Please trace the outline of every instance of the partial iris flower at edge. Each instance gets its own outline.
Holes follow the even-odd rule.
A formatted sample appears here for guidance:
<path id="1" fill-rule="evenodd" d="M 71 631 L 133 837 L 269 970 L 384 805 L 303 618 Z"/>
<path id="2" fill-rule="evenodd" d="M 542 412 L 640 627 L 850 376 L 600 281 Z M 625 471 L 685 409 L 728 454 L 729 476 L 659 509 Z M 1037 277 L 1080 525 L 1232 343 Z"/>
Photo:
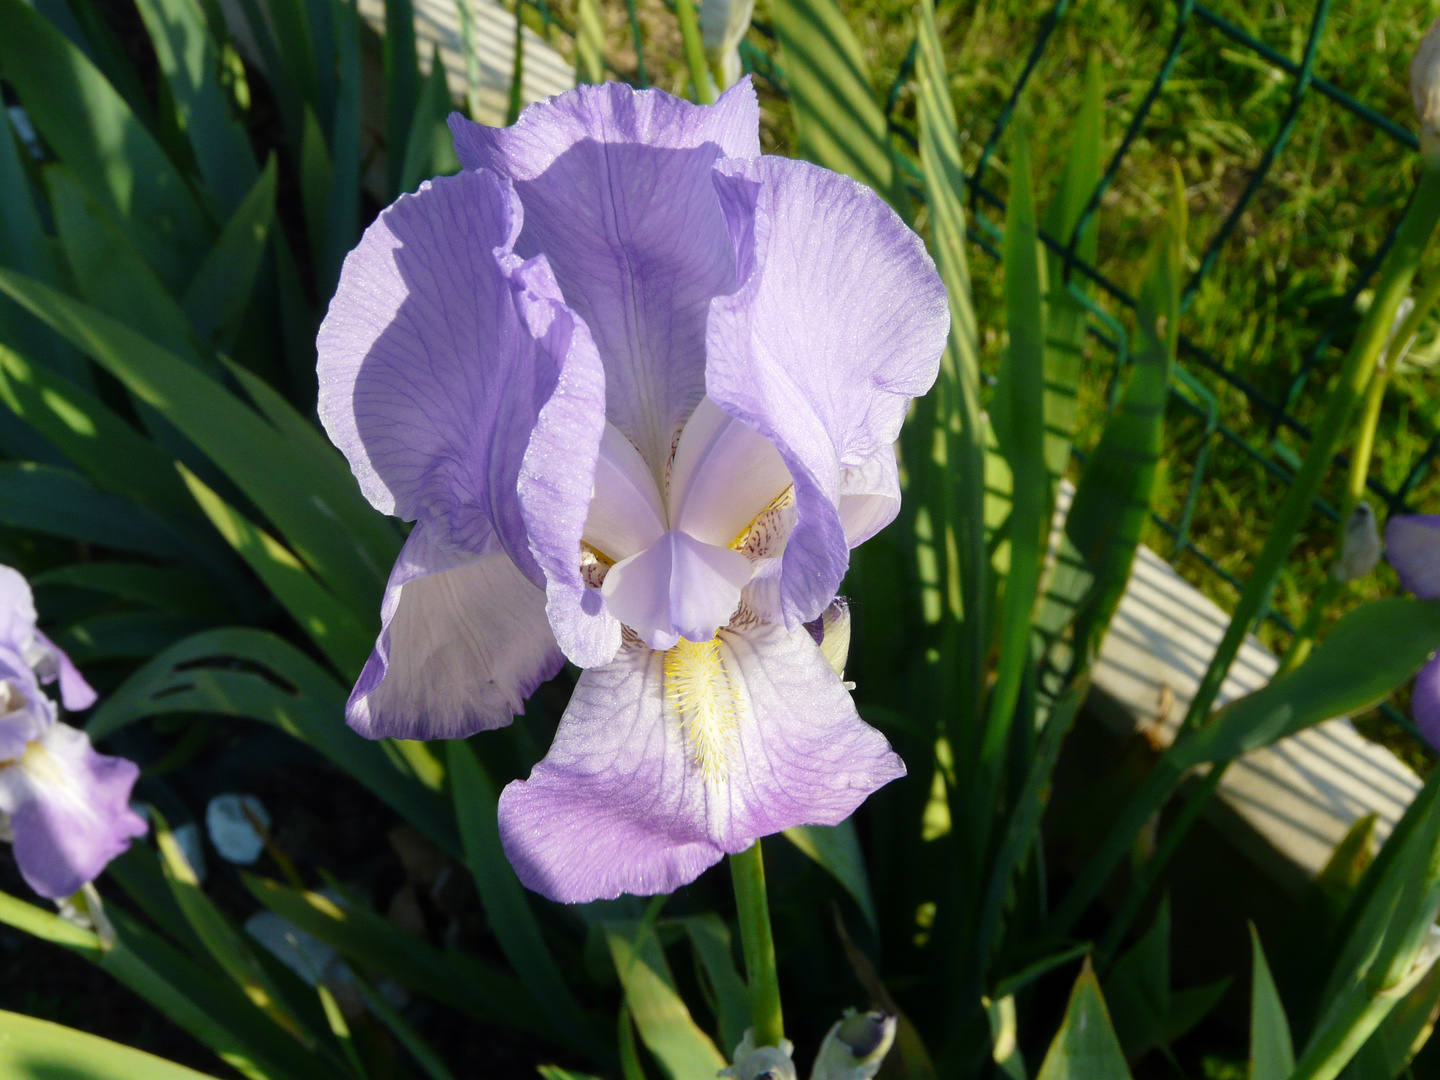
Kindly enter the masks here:
<path id="1" fill-rule="evenodd" d="M 1404 587 L 1421 600 L 1440 600 L 1440 515 L 1400 515 L 1390 518 L 1385 531 L 1386 555 Z M 1411 707 L 1412 717 L 1420 733 L 1433 749 L 1440 750 L 1440 654 L 1428 662 L 1417 675 L 1412 688 Z"/>
<path id="2" fill-rule="evenodd" d="M 0 820 L 24 879 L 38 894 L 57 901 L 73 895 L 99 875 L 106 865 L 147 829 L 144 821 L 129 808 L 129 796 L 140 771 L 134 762 L 97 753 L 84 732 L 58 721 L 56 705 L 43 691 L 41 683 L 58 681 L 66 708 L 86 708 L 96 696 L 66 655 L 37 629 L 32 593 L 23 576 L 10 567 L 0 566 Z"/>
<path id="3" fill-rule="evenodd" d="M 745 79 L 709 108 L 617 84 L 584 87 L 530 107 L 511 129 L 489 129 L 452 116 L 462 174 L 429 182 L 385 211 L 350 255 L 319 337 L 320 417 L 376 508 L 417 522 L 389 580 L 378 643 L 348 703 L 348 723 L 368 737 L 453 738 L 509 723 L 529 694 L 567 659 L 584 669 L 547 757 L 500 798 L 500 830 L 506 851 L 525 885 L 562 902 L 673 891 L 727 854 L 794 824 L 835 824 L 905 768 L 881 734 L 861 721 L 846 687 L 807 628 L 833 603 L 852 549 L 894 519 L 900 500 L 894 445 L 910 401 L 932 386 L 949 325 L 945 291 L 921 242 L 869 188 L 807 163 L 759 155 L 756 95 Z"/>

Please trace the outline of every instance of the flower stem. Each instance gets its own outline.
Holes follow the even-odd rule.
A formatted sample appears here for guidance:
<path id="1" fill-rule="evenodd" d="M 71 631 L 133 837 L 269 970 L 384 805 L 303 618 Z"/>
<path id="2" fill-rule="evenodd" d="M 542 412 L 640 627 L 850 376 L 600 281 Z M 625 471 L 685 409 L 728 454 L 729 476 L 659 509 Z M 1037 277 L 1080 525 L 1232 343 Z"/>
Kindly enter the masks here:
<path id="1" fill-rule="evenodd" d="M 676 0 L 676 13 L 680 28 L 686 61 L 694 84 L 695 102 L 702 105 L 714 104 L 714 96 L 694 0 Z"/>
<path id="2" fill-rule="evenodd" d="M 1175 742 L 1177 747 L 1204 723 L 1241 645 L 1263 611 L 1338 449 L 1377 367 L 1400 303 L 1409 289 L 1421 257 L 1440 216 L 1440 159 L 1427 157 L 1417 189 L 1376 283 L 1374 298 L 1331 390 L 1302 467 L 1294 478 L 1224 636 L 1196 692 Z M 1162 757 L 1091 857 L 1050 922 L 1052 933 L 1067 933 L 1102 889 L 1147 821 L 1164 806 L 1185 770 L 1169 769 L 1168 753 Z"/>
<path id="3" fill-rule="evenodd" d="M 774 947 L 769 915 L 761 846 L 758 839 L 749 849 L 729 856 L 734 887 L 751 1008 L 756 1046 L 778 1046 L 783 1036 L 783 1023 Z"/>

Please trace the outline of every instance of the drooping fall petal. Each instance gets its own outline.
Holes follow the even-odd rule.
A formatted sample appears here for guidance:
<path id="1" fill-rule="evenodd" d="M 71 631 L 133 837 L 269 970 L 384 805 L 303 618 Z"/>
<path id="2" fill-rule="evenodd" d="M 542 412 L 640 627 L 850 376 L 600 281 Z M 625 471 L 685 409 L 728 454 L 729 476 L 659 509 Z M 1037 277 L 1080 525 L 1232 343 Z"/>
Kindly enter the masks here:
<path id="1" fill-rule="evenodd" d="M 672 891 L 730 852 L 742 850 L 758 838 L 798 824 L 835 824 L 849 816 L 868 794 L 906 771 L 882 735 L 861 721 L 848 693 L 808 632 L 753 623 L 742 630 L 721 631 L 715 642 L 664 653 L 627 645 L 612 664 L 583 672 L 551 748 L 526 781 L 509 784 L 500 799 L 500 826 L 505 849 L 525 885 L 561 902 Z"/>

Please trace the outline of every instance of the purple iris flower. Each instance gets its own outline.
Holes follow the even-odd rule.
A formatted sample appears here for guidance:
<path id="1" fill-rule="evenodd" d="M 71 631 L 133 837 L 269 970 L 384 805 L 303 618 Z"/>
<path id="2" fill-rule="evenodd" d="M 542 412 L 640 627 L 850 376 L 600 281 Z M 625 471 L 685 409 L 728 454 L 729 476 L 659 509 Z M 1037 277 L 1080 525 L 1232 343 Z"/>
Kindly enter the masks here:
<path id="1" fill-rule="evenodd" d="M 368 737 L 455 738 L 509 723 L 531 691 L 569 660 L 584 670 L 546 758 L 501 794 L 498 823 L 506 852 L 525 885 L 562 902 L 671 891 L 759 837 L 800 823 L 836 824 L 905 768 L 882 735 L 861 721 L 846 687 L 806 628 L 832 604 L 853 548 L 894 519 L 900 501 L 895 445 L 909 402 L 933 385 L 949 325 L 946 293 L 920 240 L 869 188 L 808 163 L 759 154 L 757 97 L 746 79 L 709 108 L 622 85 L 585 86 L 529 108 L 512 128 L 493 129 L 451 117 L 462 173 L 428 182 L 384 211 L 349 257 L 319 338 L 320 417 L 377 509 L 417 522 L 388 581 L 378 642 L 348 702 L 347 722 Z"/>
<path id="2" fill-rule="evenodd" d="M 23 576 L 10 567 L 0 566 L 0 822 L 8 833 L 22 877 L 39 894 L 56 900 L 70 896 L 98 876 L 110 860 L 127 849 L 131 839 L 144 834 L 146 823 L 130 809 L 128 800 L 139 770 L 130 760 L 97 754 L 85 733 L 58 721 L 56 707 L 41 686 L 58 680 L 63 703 L 68 710 L 88 708 L 96 696 L 66 655 L 36 628 L 36 614 L 30 588 Z"/>
<path id="3" fill-rule="evenodd" d="M 1391 518 L 1386 527 L 1386 555 L 1404 587 L 1423 600 L 1440 599 L 1440 515 L 1402 515 Z M 1419 731 L 1432 748 L 1440 751 L 1440 655 L 1436 655 L 1422 668 L 1413 683 L 1411 705 L 1412 716 Z"/>

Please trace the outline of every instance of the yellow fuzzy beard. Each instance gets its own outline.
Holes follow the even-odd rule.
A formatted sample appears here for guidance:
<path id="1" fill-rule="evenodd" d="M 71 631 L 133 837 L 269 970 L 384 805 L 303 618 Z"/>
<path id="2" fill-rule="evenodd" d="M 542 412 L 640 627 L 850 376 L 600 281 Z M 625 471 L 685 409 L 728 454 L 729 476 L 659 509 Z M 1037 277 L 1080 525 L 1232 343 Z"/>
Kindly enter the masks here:
<path id="1" fill-rule="evenodd" d="M 665 652 L 663 668 L 666 701 L 677 712 L 695 764 L 707 782 L 722 782 L 726 779 L 731 758 L 738 749 L 738 728 L 741 700 L 721 657 L 719 638 L 697 644 L 682 638 L 678 644 Z"/>

